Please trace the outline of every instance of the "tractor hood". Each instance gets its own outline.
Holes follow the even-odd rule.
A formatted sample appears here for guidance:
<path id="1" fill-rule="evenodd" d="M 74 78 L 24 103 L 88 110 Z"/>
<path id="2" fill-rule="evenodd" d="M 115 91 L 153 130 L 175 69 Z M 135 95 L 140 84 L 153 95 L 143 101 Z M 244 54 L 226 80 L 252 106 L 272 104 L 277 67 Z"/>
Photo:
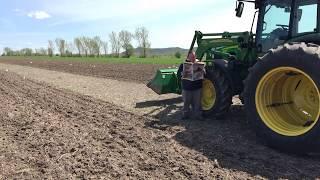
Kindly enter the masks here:
<path id="1" fill-rule="evenodd" d="M 198 59 L 202 59 L 206 54 L 206 59 L 228 59 L 231 57 L 233 57 L 237 59 L 242 59 L 244 58 L 244 54 L 243 49 L 245 49 L 250 46 L 248 45 L 253 43 L 254 42 L 250 42 L 250 37 L 249 32 L 238 32 L 234 33 L 224 32 L 225 33 L 207 34 L 201 34 L 201 35 L 197 37 L 197 41 L 198 47 L 196 51 L 196 55 Z M 211 37 L 209 38 L 203 38 L 205 37 Z"/>

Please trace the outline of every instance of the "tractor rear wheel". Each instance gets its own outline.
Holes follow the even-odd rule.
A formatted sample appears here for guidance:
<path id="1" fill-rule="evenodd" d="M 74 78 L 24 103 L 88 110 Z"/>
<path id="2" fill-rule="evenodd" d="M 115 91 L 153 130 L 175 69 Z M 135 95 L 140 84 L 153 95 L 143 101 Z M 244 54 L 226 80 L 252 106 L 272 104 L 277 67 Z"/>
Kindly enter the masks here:
<path id="1" fill-rule="evenodd" d="M 218 118 L 221 117 L 227 113 L 232 103 L 232 93 L 231 89 L 230 84 L 224 73 L 219 69 L 217 68 L 213 68 L 215 69 L 206 69 L 206 77 L 203 82 L 202 94 L 201 103 L 204 117 L 205 116 L 210 116 Z"/>
<path id="2" fill-rule="evenodd" d="M 262 138 L 268 145 L 284 151 L 302 154 L 312 152 L 316 152 L 320 150 L 320 122 L 319 118 L 320 114 L 320 49 L 318 45 L 301 43 L 287 44 L 271 50 L 264 56 L 250 69 L 250 73 L 245 82 L 245 90 L 244 94 L 247 117 L 252 124 L 258 136 Z"/>

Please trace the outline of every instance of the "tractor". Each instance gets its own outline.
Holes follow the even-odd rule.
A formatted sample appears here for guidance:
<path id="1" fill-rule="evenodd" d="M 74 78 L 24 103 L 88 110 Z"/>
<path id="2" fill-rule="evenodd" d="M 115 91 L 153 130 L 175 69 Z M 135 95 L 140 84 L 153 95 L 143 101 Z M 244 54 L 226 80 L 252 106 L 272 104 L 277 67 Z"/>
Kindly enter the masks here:
<path id="1" fill-rule="evenodd" d="M 241 18 L 245 3 L 254 3 L 256 9 L 250 31 L 233 33 L 228 32 L 220 33 L 202 33 L 196 30 L 189 52 L 193 51 L 197 42 L 196 58 L 206 63 L 206 75 L 203 81 L 202 104 L 203 113 L 212 117 L 220 117 L 227 113 L 232 103 L 232 97 L 238 94 L 244 106 L 248 121 L 259 138 L 269 146 L 283 151 L 302 154 L 320 151 L 320 90 L 320 1 L 316 0 L 257 0 L 253 1 L 243 0 L 236 0 L 236 16 Z M 159 94 L 174 93 L 180 94 L 181 90 L 180 79 L 177 75 L 177 69 L 160 69 L 147 86 Z M 255 32 L 252 31 L 255 24 Z"/>

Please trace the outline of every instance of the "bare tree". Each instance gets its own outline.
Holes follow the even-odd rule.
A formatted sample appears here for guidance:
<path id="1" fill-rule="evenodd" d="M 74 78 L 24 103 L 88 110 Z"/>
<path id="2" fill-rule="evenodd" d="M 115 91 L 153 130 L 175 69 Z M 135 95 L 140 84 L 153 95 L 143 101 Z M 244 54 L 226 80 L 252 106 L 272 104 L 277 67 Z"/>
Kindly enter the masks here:
<path id="1" fill-rule="evenodd" d="M 119 57 L 121 45 L 119 39 L 119 38 L 116 32 L 112 31 L 112 32 L 113 33 L 109 34 L 109 38 L 111 46 L 111 48 L 113 56 Z"/>
<path id="2" fill-rule="evenodd" d="M 26 54 L 25 52 L 26 56 L 31 56 L 33 52 L 31 48 L 26 48 Z"/>
<path id="3" fill-rule="evenodd" d="M 35 56 L 43 56 L 47 55 L 47 49 L 45 48 L 36 48 L 35 51 Z"/>
<path id="4" fill-rule="evenodd" d="M 95 40 L 93 39 L 95 38 L 91 38 L 89 37 L 88 39 L 90 48 L 90 52 L 91 56 L 98 56 L 99 52 L 98 46 Z"/>
<path id="5" fill-rule="evenodd" d="M 43 56 L 46 56 L 47 54 L 47 49 L 45 48 L 40 48 L 38 49 L 39 55 Z"/>
<path id="6" fill-rule="evenodd" d="M 117 40 L 117 36 L 116 32 L 112 31 L 111 35 L 110 33 L 109 35 L 109 39 L 111 46 L 111 53 L 114 57 L 116 53 L 116 48 L 117 44 L 116 46 Z"/>
<path id="7" fill-rule="evenodd" d="M 32 56 L 33 50 L 30 48 L 24 48 L 20 50 L 20 54 L 26 56 Z"/>
<path id="8" fill-rule="evenodd" d="M 87 40 L 87 38 L 83 36 L 84 37 L 80 37 L 80 40 L 82 45 L 81 45 L 83 49 L 83 51 L 86 57 L 88 56 L 89 49 L 87 45 L 88 45 Z"/>
<path id="9" fill-rule="evenodd" d="M 3 50 L 6 56 L 12 56 L 13 54 L 13 50 L 11 48 L 7 47 L 5 47 L 4 50 Z"/>
<path id="10" fill-rule="evenodd" d="M 107 56 L 108 50 L 108 42 L 106 41 L 102 41 L 102 45 L 104 52 L 105 56 Z"/>
<path id="11" fill-rule="evenodd" d="M 103 45 L 103 42 L 99 36 L 95 36 L 93 39 L 94 42 L 93 43 L 95 51 L 95 52 L 97 55 L 99 57 L 101 53 Z"/>
<path id="12" fill-rule="evenodd" d="M 92 39 L 88 37 L 83 36 L 83 37 L 80 38 L 81 44 L 81 45 L 83 48 L 84 53 L 86 57 L 89 55 L 93 55 L 94 53 Z"/>
<path id="13" fill-rule="evenodd" d="M 125 50 L 125 57 L 130 57 L 132 53 L 132 48 L 131 41 L 133 36 L 129 31 L 123 30 L 119 33 L 119 39 L 121 47 Z"/>
<path id="14" fill-rule="evenodd" d="M 35 48 L 34 51 L 34 56 L 39 56 L 40 54 L 39 49 Z"/>
<path id="15" fill-rule="evenodd" d="M 49 40 L 48 43 L 48 54 L 51 58 L 53 56 L 54 50 L 54 44 L 52 40 Z"/>
<path id="16" fill-rule="evenodd" d="M 94 49 L 92 41 L 92 39 L 88 37 L 83 37 L 83 43 L 86 50 L 86 54 L 90 54 L 88 55 L 93 56 L 94 54 Z"/>
<path id="17" fill-rule="evenodd" d="M 142 51 L 140 56 L 142 57 L 146 57 L 147 55 L 147 51 L 151 46 L 151 44 L 148 39 L 149 37 L 149 31 L 144 27 L 138 27 L 135 32 L 135 39 L 137 40 L 139 47 L 141 50 Z"/>
<path id="18" fill-rule="evenodd" d="M 77 37 L 79 38 L 75 38 L 74 40 L 74 44 L 78 52 L 78 55 L 81 56 L 81 55 L 84 50 L 83 44 L 81 40 L 81 38 Z"/>
<path id="19" fill-rule="evenodd" d="M 58 38 L 55 40 L 56 44 L 56 45 L 60 53 L 60 56 L 64 56 L 65 52 L 66 41 L 63 39 Z"/>
<path id="20" fill-rule="evenodd" d="M 66 51 L 66 55 L 70 57 L 72 57 L 73 52 L 74 48 L 73 44 L 71 43 L 73 42 L 68 43 L 67 41 L 65 47 Z"/>

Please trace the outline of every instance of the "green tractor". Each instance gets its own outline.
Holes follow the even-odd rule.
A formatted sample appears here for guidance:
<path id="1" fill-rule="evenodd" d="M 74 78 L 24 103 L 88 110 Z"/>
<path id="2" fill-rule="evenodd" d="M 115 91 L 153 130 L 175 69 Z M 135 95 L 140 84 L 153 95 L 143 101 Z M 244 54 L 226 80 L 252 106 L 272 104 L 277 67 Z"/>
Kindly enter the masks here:
<path id="1" fill-rule="evenodd" d="M 238 94 L 244 105 L 248 120 L 252 125 L 258 136 L 270 146 L 285 151 L 299 153 L 320 152 L 320 91 L 320 2 L 316 0 L 259 0 L 253 1 L 237 0 L 236 16 L 240 17 L 244 8 L 244 2 L 254 3 L 257 10 L 253 19 L 252 26 L 256 25 L 256 33 L 251 32 L 204 34 L 196 30 L 189 52 L 193 50 L 197 42 L 196 57 L 206 63 L 206 76 L 203 82 L 202 108 L 204 113 L 217 117 L 221 116 L 228 111 L 232 103 L 232 97 Z M 181 92 L 180 80 L 177 76 L 177 69 L 165 69 L 159 71 L 148 86 L 160 94 Z"/>

